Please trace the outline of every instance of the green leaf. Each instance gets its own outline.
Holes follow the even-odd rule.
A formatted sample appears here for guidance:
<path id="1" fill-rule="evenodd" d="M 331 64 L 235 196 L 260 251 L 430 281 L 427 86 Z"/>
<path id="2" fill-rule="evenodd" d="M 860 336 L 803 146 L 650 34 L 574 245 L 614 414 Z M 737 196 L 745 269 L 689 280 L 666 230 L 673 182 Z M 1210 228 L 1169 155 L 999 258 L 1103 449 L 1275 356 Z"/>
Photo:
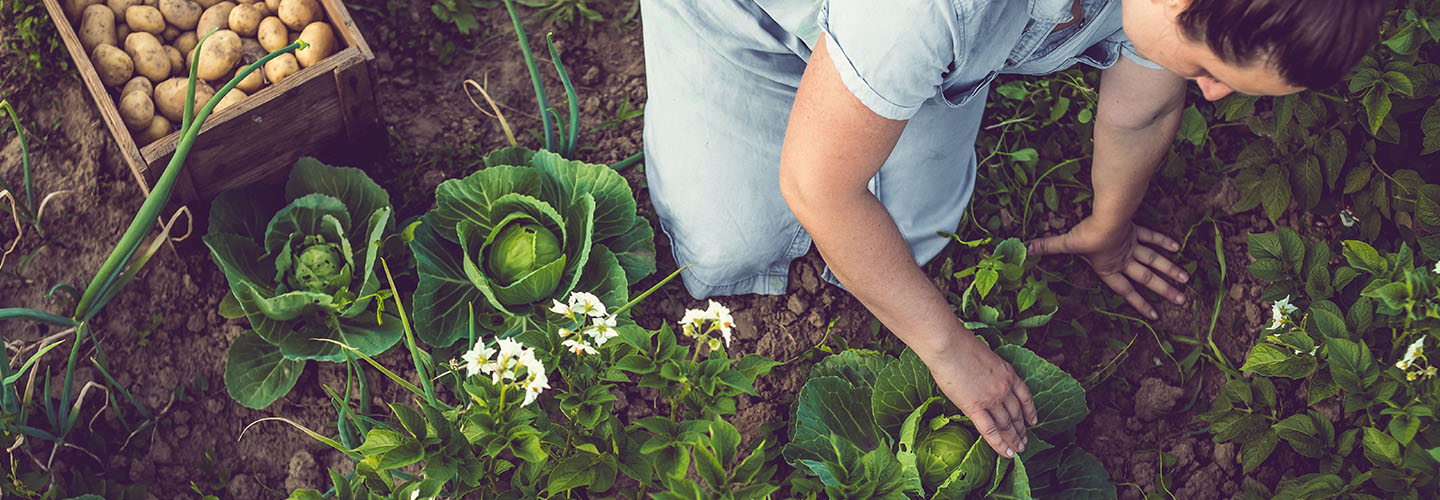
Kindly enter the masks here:
<path id="1" fill-rule="evenodd" d="M 409 243 L 416 260 L 419 282 L 414 296 L 415 332 L 420 339 L 431 346 L 448 347 L 461 338 L 468 338 L 472 309 L 477 323 L 487 326 L 492 318 L 500 319 L 482 293 L 466 276 L 461 258 L 461 247 L 440 237 L 426 215 L 424 222 L 414 230 L 415 239 Z"/>
<path id="2" fill-rule="evenodd" d="M 1361 294 L 1367 297 L 1378 299 L 1385 303 L 1386 306 L 1392 309 L 1402 309 L 1410 298 L 1410 291 L 1405 282 L 1393 282 L 1371 289 L 1368 288 Z"/>
<path id="3" fill-rule="evenodd" d="M 1416 219 L 1425 227 L 1432 230 L 1440 230 L 1440 185 L 1426 184 L 1419 187 L 1417 191 L 1415 214 Z"/>
<path id="4" fill-rule="evenodd" d="M 349 213 L 358 216 L 367 216 L 379 210 L 390 210 L 391 203 L 388 193 L 360 169 L 344 167 L 334 167 L 326 165 L 311 157 L 305 157 L 297 160 L 292 170 L 285 189 L 287 199 L 294 200 L 312 193 L 318 193 L 332 197 L 343 203 Z M 359 225 L 352 226 L 348 238 L 352 241 L 364 241 L 367 228 Z"/>
<path id="5" fill-rule="evenodd" d="M 1011 158 L 1017 162 L 1028 163 L 1034 162 L 1038 160 L 1038 152 L 1033 148 L 1024 148 L 1011 153 Z"/>
<path id="6" fill-rule="evenodd" d="M 871 405 L 875 420 L 881 429 L 892 435 L 898 433 L 906 418 L 917 408 L 936 393 L 936 387 L 924 362 L 911 349 L 905 349 L 899 358 L 890 362 L 878 372 L 871 400 Z"/>
<path id="7" fill-rule="evenodd" d="M 826 357 L 812 367 L 809 375 L 811 379 L 822 377 L 831 376 L 842 378 L 853 386 L 871 388 L 875 385 L 878 373 L 888 364 L 890 358 L 874 351 L 855 349 L 850 349 L 837 354 Z"/>
<path id="8" fill-rule="evenodd" d="M 1317 365 L 1315 359 L 1307 354 L 1294 354 L 1291 350 L 1270 344 L 1262 343 L 1254 345 L 1240 370 L 1254 372 L 1262 376 L 1283 377 L 1294 379 L 1304 378 L 1315 371 Z"/>
<path id="9" fill-rule="evenodd" d="M 1362 444 L 1366 458 L 1377 466 L 1384 467 L 1400 466 L 1400 446 L 1394 438 L 1382 431 L 1373 427 L 1366 427 L 1364 431 Z"/>
<path id="10" fill-rule="evenodd" d="M 792 441 L 782 450 L 786 460 L 793 465 L 802 460 L 832 461 L 839 459 L 831 445 L 831 435 L 850 442 L 862 451 L 882 448 L 886 453 L 883 431 L 876 425 L 870 405 L 872 391 L 869 386 L 855 386 L 843 379 L 832 376 L 812 377 L 804 384 L 797 399 Z"/>
<path id="11" fill-rule="evenodd" d="M 454 179 L 443 182 L 436 189 L 437 208 L 426 215 L 427 222 L 437 234 L 450 241 L 458 243 L 457 226 L 462 219 L 478 226 L 486 233 L 507 214 L 493 212 L 494 204 L 505 195 L 513 193 L 525 194 L 556 207 L 560 188 L 540 171 L 526 167 L 501 165 L 482 169 L 463 179 Z"/>
<path id="12" fill-rule="evenodd" d="M 1378 134 L 1381 126 L 1389 115 L 1392 105 L 1389 95 L 1389 86 L 1381 82 L 1369 88 L 1362 97 L 1362 103 L 1366 111 L 1368 119 L 1368 129 L 1372 135 Z"/>
<path id="13" fill-rule="evenodd" d="M 412 435 L 416 440 L 424 440 L 427 436 L 427 424 L 425 418 L 420 413 L 409 407 L 398 403 L 387 403 L 404 429 Z"/>
<path id="14" fill-rule="evenodd" d="M 1283 262 L 1287 263 L 1295 274 L 1300 274 L 1306 252 L 1306 245 L 1297 232 L 1290 228 L 1286 227 L 1279 227 L 1276 232 L 1283 252 Z"/>
<path id="15" fill-rule="evenodd" d="M 1278 437 L 1285 440 L 1298 453 L 1309 458 L 1322 458 L 1327 452 L 1324 441 L 1319 437 L 1319 431 L 1316 427 L 1312 418 L 1309 414 L 1295 414 L 1275 424 L 1272 429 Z"/>
<path id="16" fill-rule="evenodd" d="M 1278 441 L 1277 433 L 1272 429 L 1261 434 L 1254 439 L 1246 442 L 1241 446 L 1241 453 L 1242 473 L 1249 474 L 1265 461 L 1272 453 Z"/>
<path id="17" fill-rule="evenodd" d="M 1280 241 L 1280 237 L 1277 233 L 1272 232 L 1268 233 L 1249 233 L 1247 241 L 1247 248 L 1249 255 L 1256 259 L 1269 259 L 1280 260 L 1284 259 L 1285 254 L 1285 250 Z"/>
<path id="18" fill-rule="evenodd" d="M 1372 169 L 1364 166 L 1357 166 L 1350 169 L 1345 178 L 1342 191 L 1345 194 L 1350 194 L 1358 192 L 1366 186 L 1370 181 L 1372 173 Z"/>
<path id="19" fill-rule="evenodd" d="M 1332 129 L 1327 136 L 1326 140 L 1316 145 L 1315 151 L 1321 162 L 1324 172 L 1325 183 L 1330 189 L 1334 189 L 1340 177 L 1348 156 L 1348 147 L 1345 135 L 1338 130 Z"/>
<path id="20" fill-rule="evenodd" d="M 419 441 L 407 439 L 401 435 L 392 431 L 381 429 L 375 429 L 368 432 L 363 443 L 353 451 L 366 457 L 360 462 L 360 466 L 369 466 L 372 470 L 383 471 L 406 466 L 415 463 L 424 458 L 424 450 Z"/>
<path id="21" fill-rule="evenodd" d="M 303 371 L 304 361 L 286 360 L 277 347 L 266 342 L 252 331 L 247 330 L 236 339 L 227 352 L 224 378 L 227 391 L 233 399 L 247 407 L 257 409 L 265 408 L 292 389 Z"/>
<path id="22" fill-rule="evenodd" d="M 1268 218 L 1273 222 L 1277 221 L 1280 216 L 1288 206 L 1292 199 L 1292 193 L 1289 180 L 1283 170 L 1279 166 L 1272 165 L 1266 168 L 1263 181 L 1259 188 L 1260 201 Z"/>
<path id="23" fill-rule="evenodd" d="M 1073 500 L 1109 500 L 1117 498 L 1116 489 L 1103 465 L 1095 457 L 1078 446 L 1072 445 L 1066 450 L 1055 471 L 1056 480 L 1051 487 L 1037 488 L 1034 493 L 1037 498 L 1061 498 Z"/>
<path id="24" fill-rule="evenodd" d="M 725 467 L 710 449 L 704 446 L 696 446 L 693 450 L 696 474 L 700 476 L 713 491 L 721 491 L 722 487 L 726 485 Z"/>
<path id="25" fill-rule="evenodd" d="M 1414 85 L 1409 77 L 1403 73 L 1398 71 L 1386 71 L 1382 76 L 1387 85 L 1396 92 L 1413 97 L 1415 92 Z"/>
<path id="26" fill-rule="evenodd" d="M 1350 335 L 1344 320 L 1338 315 L 1329 310 L 1319 309 L 1312 309 L 1311 318 L 1318 332 L 1325 338 L 1334 338 L 1349 339 Z"/>
<path id="27" fill-rule="evenodd" d="M 1326 341 L 1329 362 L 1332 379 L 1345 391 L 1356 394 L 1363 394 L 1379 377 L 1379 368 L 1376 364 L 1368 346 L 1363 342 L 1356 342 L 1341 338 L 1331 338 Z"/>
<path id="28" fill-rule="evenodd" d="M 1208 132 L 1208 126 L 1204 118 L 1193 103 L 1185 109 L 1182 115 L 1180 126 L 1177 132 L 1177 139 L 1186 141 L 1197 147 L 1204 143 Z"/>
<path id="29" fill-rule="evenodd" d="M 1424 135 L 1421 155 L 1428 155 L 1440 151 L 1440 101 L 1435 101 L 1426 111 L 1421 120 L 1420 127 Z M 1440 21 L 1435 24 L 1440 27 Z"/>
<path id="30" fill-rule="evenodd" d="M 1321 200 L 1324 185 L 1324 174 L 1319 160 L 1314 155 L 1308 155 L 1300 164 L 1292 165 L 1291 170 L 1292 183 L 1299 202 L 1305 210 L 1312 210 Z"/>
<path id="31" fill-rule="evenodd" d="M 1004 345 L 996 349 L 995 353 L 1010 363 L 1020 377 L 1030 388 L 1037 412 L 1037 425 L 1028 428 L 1039 438 L 1046 440 L 1071 430 L 1089 414 L 1083 387 L 1070 375 L 1026 348 L 1013 345 Z"/>
<path id="32" fill-rule="evenodd" d="M 1288 278 L 1287 272 L 1288 266 L 1275 259 L 1267 258 L 1258 259 L 1248 265 L 1247 270 L 1258 279 L 1271 282 L 1282 281 Z"/>
<path id="33" fill-rule="evenodd" d="M 212 203 L 209 218 L 208 234 L 227 233 L 239 236 L 244 240 L 255 241 L 263 240 L 266 229 L 275 213 L 287 203 L 275 190 L 255 187 L 231 190 L 219 194 Z"/>
<path id="34" fill-rule="evenodd" d="M 1391 417 L 1387 427 L 1389 434 L 1395 438 L 1401 446 L 1410 444 L 1415 437 L 1419 429 L 1420 423 L 1420 419 L 1408 414 L 1396 414 Z"/>
<path id="35" fill-rule="evenodd" d="M 986 297 L 990 291 L 998 281 L 999 277 L 998 272 L 993 269 L 987 268 L 976 271 L 974 284 L 977 291 L 982 299 Z"/>
<path id="36" fill-rule="evenodd" d="M 1351 267 L 1364 270 L 1374 275 L 1385 275 L 1388 270 L 1388 264 L 1373 247 L 1363 241 L 1347 240 L 1343 242 L 1344 248 L 1343 254 Z"/>

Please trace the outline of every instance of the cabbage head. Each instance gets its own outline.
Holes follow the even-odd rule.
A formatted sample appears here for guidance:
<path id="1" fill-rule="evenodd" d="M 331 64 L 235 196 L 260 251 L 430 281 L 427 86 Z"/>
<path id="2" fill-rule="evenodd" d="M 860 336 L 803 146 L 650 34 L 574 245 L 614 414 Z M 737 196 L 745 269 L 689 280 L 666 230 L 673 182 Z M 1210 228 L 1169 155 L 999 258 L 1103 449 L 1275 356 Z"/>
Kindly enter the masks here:
<path id="1" fill-rule="evenodd" d="M 916 453 L 917 464 L 925 489 L 932 491 L 945 481 L 962 464 L 976 440 L 974 433 L 958 424 L 950 424 L 928 434 L 920 441 Z M 982 482 L 986 479 L 982 478 L 978 482 Z"/>
<path id="2" fill-rule="evenodd" d="M 296 162 L 282 196 L 275 188 L 260 186 L 223 193 L 212 204 L 208 233 L 203 238 L 214 261 L 225 274 L 231 292 L 220 305 L 224 316 L 248 318 L 251 328 L 232 346 L 227 359 L 226 382 L 232 396 L 249 407 L 265 407 L 292 387 L 305 360 L 346 361 L 346 353 L 339 345 L 315 339 L 340 341 L 368 355 L 378 355 L 395 344 L 403 334 L 398 318 L 385 314 L 377 315 L 375 294 L 381 290 L 382 281 L 377 271 L 383 241 L 395 228 L 389 195 L 359 169 L 327 166 L 309 157 Z"/>
<path id="3" fill-rule="evenodd" d="M 420 279 L 414 300 L 417 333 L 426 343 L 443 348 L 468 335 L 472 322 L 479 331 L 501 332 L 531 320 L 542 321 L 553 298 L 564 302 L 572 291 L 585 291 L 599 296 L 605 304 L 622 304 L 628 300 L 627 288 L 655 271 L 654 233 L 646 219 L 637 215 L 635 198 L 626 180 L 607 166 L 571 161 L 551 152 L 506 148 L 487 155 L 484 168 L 464 178 L 448 180 L 436 188 L 436 208 L 424 216 L 414 229 L 410 246 L 415 255 Z"/>

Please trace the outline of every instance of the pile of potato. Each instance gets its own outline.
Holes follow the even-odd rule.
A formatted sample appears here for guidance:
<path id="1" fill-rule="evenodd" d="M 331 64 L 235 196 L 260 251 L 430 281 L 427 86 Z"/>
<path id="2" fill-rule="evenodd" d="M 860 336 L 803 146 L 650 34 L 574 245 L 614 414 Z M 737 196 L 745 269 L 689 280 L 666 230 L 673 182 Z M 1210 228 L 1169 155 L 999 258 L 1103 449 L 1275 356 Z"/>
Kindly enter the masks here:
<path id="1" fill-rule="evenodd" d="M 217 89 L 238 74 L 242 68 L 297 39 L 304 39 L 311 47 L 272 59 L 260 70 L 249 75 L 217 104 L 215 112 L 231 106 L 258 91 L 324 59 L 339 49 L 336 33 L 325 20 L 324 10 L 317 0 L 61 0 L 71 23 L 78 23 L 77 34 L 104 84 L 119 93 L 114 95 L 121 117 L 141 147 L 171 133 L 182 121 L 189 68 L 200 35 L 219 27 L 200 50 L 196 96 L 197 108 L 211 98 Z"/>

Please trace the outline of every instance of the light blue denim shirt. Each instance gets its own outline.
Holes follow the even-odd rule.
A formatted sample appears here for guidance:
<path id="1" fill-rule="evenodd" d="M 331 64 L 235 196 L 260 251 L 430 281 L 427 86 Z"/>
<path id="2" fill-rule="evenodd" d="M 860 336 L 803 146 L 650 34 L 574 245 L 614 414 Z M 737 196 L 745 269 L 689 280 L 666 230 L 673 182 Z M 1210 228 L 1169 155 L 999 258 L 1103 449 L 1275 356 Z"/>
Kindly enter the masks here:
<path id="1" fill-rule="evenodd" d="M 1063 70 L 1078 62 L 1106 69 L 1122 55 L 1144 66 L 1159 69 L 1157 65 L 1138 56 L 1121 28 L 1121 0 L 1081 0 L 1083 15 L 1081 21 L 1058 31 L 1054 28 L 1072 19 L 1072 0 L 755 0 L 779 25 L 811 47 L 824 35 L 828 52 L 848 89 L 873 112 L 892 120 L 910 119 L 925 101 L 936 98 L 951 106 L 963 105 L 988 88 L 987 84 L 999 74 L 1041 75 Z"/>

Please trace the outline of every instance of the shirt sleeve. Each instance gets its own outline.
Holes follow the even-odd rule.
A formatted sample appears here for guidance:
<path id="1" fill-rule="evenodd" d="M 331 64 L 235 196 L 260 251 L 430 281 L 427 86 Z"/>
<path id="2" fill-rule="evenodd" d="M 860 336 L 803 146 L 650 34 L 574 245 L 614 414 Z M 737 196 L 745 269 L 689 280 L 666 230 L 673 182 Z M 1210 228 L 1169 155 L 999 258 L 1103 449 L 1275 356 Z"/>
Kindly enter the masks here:
<path id="1" fill-rule="evenodd" d="M 923 103 L 937 94 L 947 72 L 958 65 L 957 42 L 963 34 L 951 0 L 893 0 L 882 2 L 871 0 L 828 0 L 821 8 L 818 19 L 826 44 L 826 49 L 847 88 L 872 111 L 888 119 L 903 120 L 913 117 Z"/>
<path id="2" fill-rule="evenodd" d="M 1134 46 L 1123 31 L 1118 31 L 1107 40 L 1118 43 L 1119 50 L 1121 55 L 1129 60 L 1149 69 L 1164 70 L 1165 68 L 1139 55 Z"/>

